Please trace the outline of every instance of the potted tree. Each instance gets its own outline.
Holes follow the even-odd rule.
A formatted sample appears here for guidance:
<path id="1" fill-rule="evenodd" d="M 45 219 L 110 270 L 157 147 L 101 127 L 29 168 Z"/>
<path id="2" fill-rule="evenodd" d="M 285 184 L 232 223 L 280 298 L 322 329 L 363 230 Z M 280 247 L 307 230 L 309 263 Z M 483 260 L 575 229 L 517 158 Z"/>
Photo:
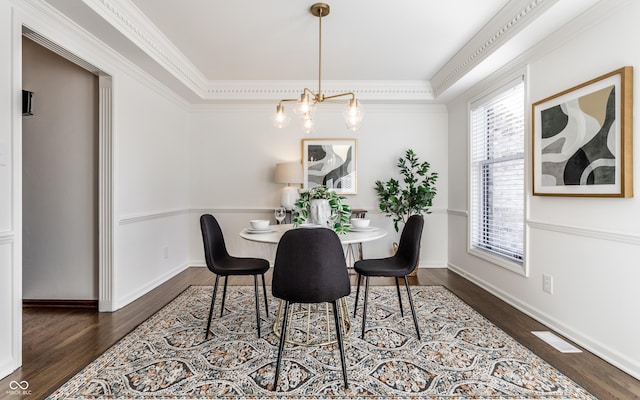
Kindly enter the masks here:
<path id="1" fill-rule="evenodd" d="M 301 191 L 300 196 L 294 205 L 294 210 L 292 216 L 293 222 L 295 226 L 303 224 L 308 220 L 313 223 L 319 224 L 326 227 L 330 227 L 338 233 L 346 233 L 349 229 L 349 220 L 351 213 L 349 205 L 342 202 L 347 198 L 324 186 L 315 186 L 307 191 Z"/>
<path id="2" fill-rule="evenodd" d="M 402 182 L 392 178 L 385 182 L 378 180 L 374 184 L 379 200 L 379 209 L 392 219 L 395 230 L 399 233 L 399 223 L 405 223 L 411 215 L 418 215 L 429 214 L 433 199 L 436 193 L 436 182 L 439 175 L 435 172 L 429 173 L 430 165 L 427 161 L 421 163 L 412 149 L 408 149 L 403 157 L 398 159 L 397 166 L 402 176 Z M 394 243 L 394 249 L 398 245 Z"/>

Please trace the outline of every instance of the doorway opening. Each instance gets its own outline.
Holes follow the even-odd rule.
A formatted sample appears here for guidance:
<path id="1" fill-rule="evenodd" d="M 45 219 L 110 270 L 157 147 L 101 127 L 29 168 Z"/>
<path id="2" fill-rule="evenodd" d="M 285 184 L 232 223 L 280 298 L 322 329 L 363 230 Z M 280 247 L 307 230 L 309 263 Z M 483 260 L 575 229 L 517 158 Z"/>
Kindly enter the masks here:
<path id="1" fill-rule="evenodd" d="M 91 256 L 98 269 L 93 272 L 96 276 L 92 280 L 93 298 L 97 293 L 97 307 L 99 311 L 112 311 L 113 241 L 113 159 L 112 104 L 112 78 L 94 66 L 29 28 L 23 26 L 22 31 L 24 37 L 80 67 L 97 77 L 97 99 L 95 99 L 95 118 L 93 132 L 98 131 L 95 146 L 95 171 L 91 172 L 95 175 L 95 190 L 93 207 L 94 216 L 90 218 L 95 222 L 95 233 L 94 244 L 95 250 Z M 33 103 L 33 113 L 37 115 L 37 93 L 35 93 Z M 23 225 L 23 241 L 28 238 L 28 226 Z M 71 175 L 62 179 L 74 179 Z M 23 71 L 28 67 L 23 65 Z M 25 134 L 23 125 L 23 140 Z M 23 158 L 23 168 L 26 163 Z M 57 101 L 64 101 L 64 97 Z"/>

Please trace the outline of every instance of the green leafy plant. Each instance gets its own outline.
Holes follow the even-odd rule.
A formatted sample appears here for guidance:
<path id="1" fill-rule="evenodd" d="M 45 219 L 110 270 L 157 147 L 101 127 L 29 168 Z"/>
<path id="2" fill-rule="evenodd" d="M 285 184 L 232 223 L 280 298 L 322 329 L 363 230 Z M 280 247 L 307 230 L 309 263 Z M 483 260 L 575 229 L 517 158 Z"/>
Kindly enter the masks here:
<path id="1" fill-rule="evenodd" d="M 324 186 L 315 186 L 308 191 L 302 191 L 299 198 L 294 204 L 294 210 L 292 216 L 294 226 L 304 224 L 309 216 L 311 200 L 318 199 L 323 199 L 327 200 L 332 210 L 332 217 L 333 228 L 336 233 L 345 233 L 349 231 L 349 224 L 351 213 L 349 205 L 342 202 L 347 198 Z"/>
<path id="2" fill-rule="evenodd" d="M 439 175 L 435 172 L 429 173 L 430 165 L 427 161 L 420 163 L 418 157 L 412 150 L 408 149 L 403 157 L 398 159 L 397 165 L 403 178 L 404 186 L 397 180 L 392 178 L 385 182 L 379 180 L 375 181 L 375 189 L 378 195 L 380 210 L 393 219 L 394 227 L 397 232 L 399 231 L 398 223 L 407 221 L 410 216 L 416 214 L 421 215 L 430 213 L 429 208 L 436 193 L 435 183 Z"/>

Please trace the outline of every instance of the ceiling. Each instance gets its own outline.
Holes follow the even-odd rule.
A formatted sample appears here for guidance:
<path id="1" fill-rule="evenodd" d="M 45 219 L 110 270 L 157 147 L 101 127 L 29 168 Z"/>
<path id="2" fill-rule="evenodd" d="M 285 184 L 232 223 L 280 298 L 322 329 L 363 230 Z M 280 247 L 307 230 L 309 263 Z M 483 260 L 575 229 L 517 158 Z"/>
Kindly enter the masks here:
<path id="1" fill-rule="evenodd" d="M 189 101 L 195 103 L 231 100 L 268 100 L 282 97 L 283 93 L 300 92 L 303 84 L 317 90 L 319 21 L 309 10 L 314 1 L 286 0 L 269 1 L 259 0 L 227 1 L 209 0 L 45 0 L 53 7 Z M 353 90 L 363 99 L 384 100 L 442 102 L 526 50 L 594 4 L 598 0 L 403 0 L 390 3 L 377 0 L 349 0 L 330 3 L 331 13 L 322 19 L 322 77 L 324 90 Z M 483 65 L 490 65 L 486 72 L 480 73 Z"/>
<path id="2" fill-rule="evenodd" d="M 131 0 L 209 80 L 304 80 L 317 76 L 319 20 L 308 10 L 314 0 L 240 1 L 185 0 L 179 1 Z M 444 1 L 404 0 L 391 3 L 377 0 L 345 0 L 330 2 L 330 14 L 323 18 L 323 76 L 329 80 L 428 80 L 506 4 L 508 0 L 468 0 Z"/>

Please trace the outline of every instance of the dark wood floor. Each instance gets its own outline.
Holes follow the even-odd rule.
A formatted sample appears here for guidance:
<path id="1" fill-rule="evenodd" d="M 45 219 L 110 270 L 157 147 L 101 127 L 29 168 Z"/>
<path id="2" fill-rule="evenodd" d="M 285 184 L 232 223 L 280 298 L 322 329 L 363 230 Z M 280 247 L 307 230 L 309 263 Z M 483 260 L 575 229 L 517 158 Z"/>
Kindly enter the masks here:
<path id="1" fill-rule="evenodd" d="M 44 398 L 130 331 L 157 311 L 192 284 L 213 284 L 213 275 L 205 268 L 190 268 L 131 304 L 113 313 L 99 313 L 89 310 L 75 309 L 25 308 L 23 312 L 23 367 L 8 377 L 0 381 L 0 399 L 16 399 L 21 397 L 32 400 Z M 465 279 L 445 269 L 421 269 L 417 277 L 411 279 L 411 285 L 443 285 L 507 333 L 600 399 L 640 399 L 640 382 L 590 353 L 564 354 L 557 351 L 531 334 L 535 330 L 546 330 L 547 328 Z M 22 396 L 11 393 L 9 385 L 11 381 L 28 381 L 30 394 Z M 252 277 L 232 277 L 228 284 L 253 285 Z M 372 284 L 393 284 L 393 281 L 379 278 L 372 280 Z M 271 276 L 267 275 L 267 285 Z"/>

